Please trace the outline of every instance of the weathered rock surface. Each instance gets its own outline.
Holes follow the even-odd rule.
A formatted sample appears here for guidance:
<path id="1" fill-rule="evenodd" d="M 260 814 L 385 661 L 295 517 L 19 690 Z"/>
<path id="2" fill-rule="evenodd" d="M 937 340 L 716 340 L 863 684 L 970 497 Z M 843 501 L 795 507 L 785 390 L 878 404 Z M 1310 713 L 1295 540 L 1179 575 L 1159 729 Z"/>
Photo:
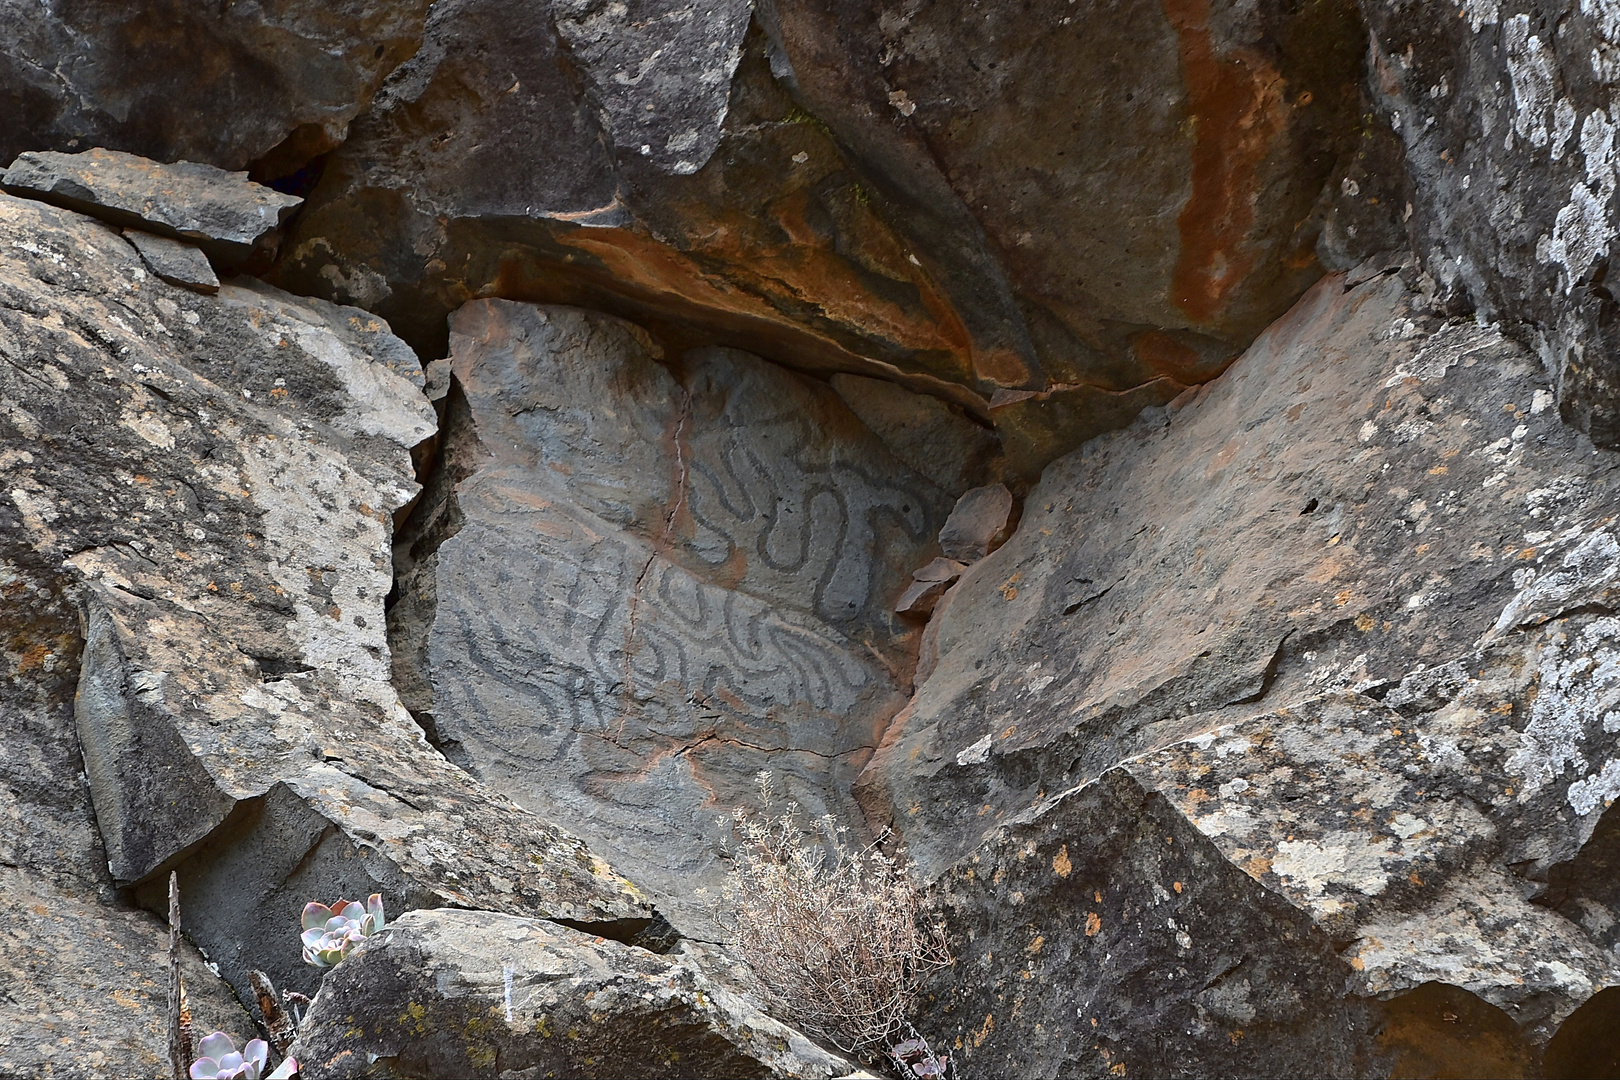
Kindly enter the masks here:
<path id="1" fill-rule="evenodd" d="M 140 254 L 148 269 L 164 281 L 209 294 L 218 293 L 219 279 L 208 260 L 199 248 L 165 237 L 135 229 L 125 229 L 122 234 Z"/>
<path id="2" fill-rule="evenodd" d="M 111 876 L 156 908 L 168 867 L 178 865 L 191 933 L 244 995 L 247 966 L 264 968 L 281 985 L 313 991 L 315 971 L 300 964 L 296 917 L 305 900 L 382 891 L 391 910 L 450 903 L 574 920 L 628 936 L 654 917 L 633 888 L 575 840 L 474 782 L 430 747 L 389 686 L 383 602 L 391 586 L 390 514 L 415 494 L 408 450 L 435 430 L 412 355 L 373 315 L 229 283 L 212 299 L 156 281 L 115 229 L 42 203 L 0 197 L 0 207 L 5 365 L 0 365 L 6 561 L 16 594 L 74 598 L 85 611 L 83 659 L 74 627 L 34 632 L 24 656 L 42 671 L 78 667 L 73 715 Z"/>
<path id="3" fill-rule="evenodd" d="M 950 508 L 950 498 L 895 459 L 827 388 L 737 351 L 696 350 L 667 365 L 645 333 L 615 318 L 568 308 L 477 300 L 453 319 L 452 364 L 466 416 L 446 436 L 469 456 L 447 465 L 455 490 L 438 492 L 454 518 L 422 534 L 424 556 L 434 563 L 432 606 L 414 615 L 416 644 L 432 699 L 412 701 L 450 756 L 521 804 L 583 835 L 686 919 L 704 918 L 694 885 L 713 882 L 730 806 L 752 802 L 755 773 L 766 768 L 811 811 L 860 822 L 847 793 L 888 717 L 901 706 L 915 630 L 892 614 L 914 568 L 939 550 L 933 539 Z"/>
<path id="4" fill-rule="evenodd" d="M 948 926 L 958 964 L 933 976 L 917 1022 L 970 1075 L 1611 1075 L 1620 1065 L 1620 490 L 1620 382 L 1608 266 L 1620 231 L 1613 85 L 1620 80 L 1620 19 L 1587 0 L 1092 5 L 510 0 L 173 5 L 0 1 L 0 162 L 20 154 L 0 196 L 0 1073 L 87 1075 L 162 1068 L 161 908 L 168 869 L 179 871 L 190 931 L 224 979 L 187 955 L 199 1024 L 252 1034 L 228 995 L 252 967 L 313 992 L 293 928 L 302 903 L 381 891 L 395 923 L 325 981 L 302 1050 L 332 1075 L 846 1075 L 850 1067 L 757 1012 L 705 938 L 730 822 L 766 769 L 787 797 L 870 838 L 892 824 Z"/>
<path id="5" fill-rule="evenodd" d="M 1425 315 L 1397 276 L 1389 273 L 1346 291 L 1340 278 L 1327 279 L 1255 345 L 1230 376 L 1053 465 L 1026 499 L 1021 527 L 1008 544 L 969 570 L 938 616 L 938 664 L 870 778 L 895 783 L 895 805 L 923 804 L 904 826 L 915 854 L 938 867 L 971 847 L 976 828 L 955 814 L 993 802 L 996 816 L 1010 815 L 1163 741 L 1254 710 L 1246 702 L 1304 696 L 1318 687 L 1394 685 L 1419 663 L 1437 666 L 1458 658 L 1495 623 L 1521 580 L 1552 565 L 1611 511 L 1611 464 L 1560 424 L 1533 357 L 1495 333 Z M 1019 781 L 1002 788 L 993 768 L 977 771 L 954 764 L 959 753 L 989 734 L 993 760 L 1020 760 Z M 1258 386 L 1290 386 L 1287 402 L 1257 392 Z M 935 818 L 934 800 L 958 811 Z"/>
<path id="6" fill-rule="evenodd" d="M 1130 1072 L 1289 1072 L 1292 1053 L 1313 1054 L 1317 1070 L 1357 1076 L 1459 1068 L 1530 1076 L 1573 1012 L 1620 979 L 1607 863 L 1620 750 L 1609 716 L 1612 609 L 1620 576 L 1614 461 L 1560 422 L 1535 358 L 1495 330 L 1437 319 L 1394 273 L 1327 278 L 1219 380 L 1054 464 L 1027 498 L 1021 527 L 1007 545 L 970 569 L 934 615 L 937 663 L 861 778 L 865 805 L 893 822 L 940 891 L 976 977 L 942 980 L 939 1001 L 956 1026 L 965 1063 L 1023 1074 Z M 1092 1003 L 1064 1001 L 1078 1028 L 1034 987 L 1096 987 Z M 1470 1058 L 1430 1014 L 1438 1009 L 1477 1029 Z M 1591 1027 L 1563 1042 L 1601 1051 Z M 1282 399 L 1255 392 L 1259 385 L 1290 387 Z"/>
<path id="7" fill-rule="evenodd" d="M 42 564 L 9 521 L 0 531 L 0 711 L 5 737 L 0 742 L 0 1075 L 80 1077 L 134 1074 L 155 1075 L 167 1069 L 167 931 L 158 919 L 119 900 L 107 871 L 73 723 L 72 703 L 79 647 L 75 615 L 51 566 Z M 187 944 L 182 962 L 196 1024 L 203 1031 L 224 1029 L 240 1042 L 252 1034 L 252 1026 L 230 990 Z"/>
<path id="8" fill-rule="evenodd" d="M 1209 11 L 1206 5 L 1118 5 L 1104 18 L 1081 18 L 1059 1 L 968 18 L 904 5 L 714 4 L 687 9 L 652 0 L 625 5 L 459 0 L 432 9 L 421 51 L 394 73 L 347 143 L 334 153 L 274 277 L 278 284 L 378 310 L 426 355 L 443 355 L 442 317 L 471 295 L 578 304 L 615 312 L 681 340 L 737 346 L 792 365 L 892 379 L 964 405 L 981 418 L 1000 389 L 1044 395 L 1008 414 L 1031 445 L 1017 459 L 1030 478 L 1055 454 L 1216 373 L 1316 277 L 1317 196 L 1356 146 L 1361 33 L 1347 4 Z"/>
<path id="9" fill-rule="evenodd" d="M 0 138 L 0 160 L 9 161 L 27 149 L 72 151 L 104 146 L 166 161 L 184 159 L 236 170 L 260 161 L 268 178 L 284 176 L 342 141 L 350 121 L 364 108 L 382 77 L 417 48 L 428 3 L 424 0 L 397 2 L 294 0 L 267 5 L 255 2 L 197 5 L 171 0 L 133 5 L 84 0 L 46 4 L 11 0 L 0 7 L 0 107 L 8 119 Z"/>
<path id="10" fill-rule="evenodd" d="M 1358 976 L 1354 959 L 1305 913 L 1243 872 L 1160 793 L 1141 787 L 1126 770 L 1113 770 L 1091 784 L 1061 796 L 1037 819 L 1009 826 L 939 880 L 938 895 L 958 952 L 956 971 L 935 981 L 924 1025 L 949 1041 L 957 1066 L 966 1075 L 1100 1076 L 1134 1075 L 1539 1076 L 1540 1053 L 1509 1016 L 1466 991 L 1439 981 L 1377 997 L 1345 992 Z M 1603 1055 L 1605 1037 L 1586 1037 L 1572 1055 Z"/>
<path id="11" fill-rule="evenodd" d="M 168 1074 L 168 932 L 151 913 L 124 908 L 92 894 L 78 895 L 46 885 L 23 869 L 0 869 L 0 977 L 6 990 L 0 996 L 0 1074 L 22 1077 L 94 1077 Z M 198 1037 L 218 1029 L 229 1033 L 238 1047 L 259 1035 L 228 986 L 188 944 L 181 967 Z M 86 804 L 84 815 L 71 821 L 80 833 L 94 832 Z"/>
<path id="12" fill-rule="evenodd" d="M 820 1077 L 871 1076 L 848 1061 L 827 1052 L 705 976 L 691 957 L 664 957 L 545 922 L 486 911 L 413 911 L 357 951 L 328 977 L 306 1020 L 294 1053 L 312 1074 L 324 1077 L 681 1077 Z"/>
<path id="13" fill-rule="evenodd" d="M 986 476 L 1000 450 L 1000 441 L 983 421 L 970 418 L 960 406 L 952 406 L 940 398 L 918 394 L 885 380 L 840 373 L 829 378 L 829 384 L 861 422 L 880 437 L 897 458 L 947 492 L 963 491 Z"/>
<path id="14" fill-rule="evenodd" d="M 1538 348 L 1552 372 L 1561 413 L 1605 447 L 1620 445 L 1620 369 L 1616 369 L 1611 290 L 1605 279 L 1620 231 L 1612 87 L 1620 73 L 1620 17 L 1608 4 L 1565 2 L 1484 3 L 1470 0 L 1438 19 L 1428 5 L 1401 2 L 1361 4 L 1370 32 L 1369 90 L 1404 147 L 1411 188 L 1408 229 L 1436 288 L 1458 310 L 1473 309 Z"/>
<path id="15" fill-rule="evenodd" d="M 981 410 L 973 341 L 938 284 L 909 254 L 912 246 L 887 223 L 827 130 L 801 111 L 771 77 L 757 30 L 743 61 L 733 53 L 703 75 L 662 68 L 686 63 L 672 51 L 643 82 L 617 85 L 607 112 L 612 133 L 569 72 L 612 80 L 559 37 L 547 8 L 511 0 L 462 0 L 433 8 L 423 49 L 394 75 L 346 144 L 334 153 L 273 277 L 286 286 L 364 305 L 385 315 L 426 355 L 443 355 L 444 317 L 471 295 L 580 304 L 610 310 L 685 340 L 735 345 L 803 366 L 904 378 Z M 726 90 L 719 108 L 699 116 L 660 90 L 686 81 L 692 104 L 708 95 L 711 78 Z M 724 40 L 733 32 L 724 20 L 747 9 L 717 4 L 704 10 Z M 657 138 L 611 118 L 630 114 L 662 131 Z M 614 48 L 584 48 L 614 64 Z M 603 8 L 597 26 L 613 21 Z"/>
<path id="16" fill-rule="evenodd" d="M 76 154 L 49 152 L 22 154 L 0 177 L 0 184 L 14 194 L 36 198 L 121 225 L 195 243 L 216 258 L 229 263 L 240 263 L 252 254 L 255 244 L 285 221 L 302 200 L 249 181 L 245 173 L 228 173 L 213 166 L 184 161 L 164 164 L 133 155 L 99 148 Z"/>
<path id="17" fill-rule="evenodd" d="M 166 1070 L 167 930 L 152 914 L 134 909 L 115 893 L 97 828 L 72 714 L 80 644 L 76 611 L 58 565 L 28 544 L 11 492 L 22 491 L 23 473 L 42 462 L 53 441 L 38 427 L 40 411 L 25 404 L 24 393 L 54 399 L 69 392 L 51 376 L 52 358 L 23 349 L 15 335 L 19 309 L 31 302 L 11 258 L 20 242 L 60 254 L 32 223 L 6 231 L 5 270 L 0 272 L 0 409 L 0 471 L 6 479 L 0 521 L 0 794 L 0 1075 L 73 1077 L 158 1073 Z M 240 1042 L 252 1034 L 252 1025 L 232 994 L 188 944 L 182 961 L 196 1023 L 203 1030 L 224 1029 Z M 102 244 L 135 256 L 118 236 L 96 225 Z M 1 196 L 10 226 L 12 209 L 28 205 Z M 63 268 L 56 280 L 66 286 L 72 275 Z M 27 213 L 58 213 L 36 205 Z"/>
<path id="18" fill-rule="evenodd" d="M 1317 276 L 1307 220 L 1351 122 L 1360 49 L 1353 12 L 1344 5 L 1113 4 L 1088 14 L 1054 0 L 992 10 L 896 3 L 770 3 L 766 20 L 797 100 L 833 130 L 901 214 L 927 259 L 960 274 L 972 272 L 963 248 L 992 263 L 1014 293 L 1032 350 L 1052 383 L 1105 383 L 1117 390 L 1159 374 L 1190 382 L 1206 380 Z"/>

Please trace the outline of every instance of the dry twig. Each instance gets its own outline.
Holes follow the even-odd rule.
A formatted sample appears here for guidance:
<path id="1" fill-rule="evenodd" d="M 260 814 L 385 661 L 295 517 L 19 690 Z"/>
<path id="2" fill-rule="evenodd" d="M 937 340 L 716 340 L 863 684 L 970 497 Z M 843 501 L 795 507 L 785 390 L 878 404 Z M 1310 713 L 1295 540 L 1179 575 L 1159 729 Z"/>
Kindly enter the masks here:
<path id="1" fill-rule="evenodd" d="M 282 1006 L 278 999 L 273 983 L 267 974 L 254 968 L 250 973 L 250 982 L 253 987 L 261 1015 L 272 1044 L 280 1055 L 285 1056 L 296 1038 L 296 1026 L 294 1020 Z"/>
<path id="2" fill-rule="evenodd" d="M 193 1040 L 192 1021 L 181 972 L 181 930 L 179 892 L 176 872 L 171 872 L 169 883 L 169 1050 L 174 1080 L 187 1080 L 193 1057 Z"/>

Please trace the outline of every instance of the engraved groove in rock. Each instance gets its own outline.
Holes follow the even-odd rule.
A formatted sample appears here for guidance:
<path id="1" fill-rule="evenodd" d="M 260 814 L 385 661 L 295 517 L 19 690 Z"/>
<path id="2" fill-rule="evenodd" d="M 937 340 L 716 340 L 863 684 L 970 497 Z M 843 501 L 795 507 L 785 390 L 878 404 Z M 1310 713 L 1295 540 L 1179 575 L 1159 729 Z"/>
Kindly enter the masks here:
<path id="1" fill-rule="evenodd" d="M 427 649 L 438 723 L 470 768 L 520 801 L 578 829 L 611 854 L 632 858 L 664 910 L 704 923 L 691 902 L 693 886 L 715 873 L 716 814 L 753 799 L 753 775 L 768 767 L 804 806 L 859 826 L 859 812 L 846 792 L 871 751 L 872 734 L 904 701 L 891 674 L 911 646 L 894 639 L 890 608 L 916 567 L 938 552 L 933 539 L 951 507 L 947 496 L 895 459 L 829 389 L 732 349 L 696 350 L 672 373 L 640 330 L 605 315 L 502 301 L 474 301 L 455 317 L 452 365 L 488 459 L 456 488 L 466 524 L 438 550 L 438 614 Z"/>

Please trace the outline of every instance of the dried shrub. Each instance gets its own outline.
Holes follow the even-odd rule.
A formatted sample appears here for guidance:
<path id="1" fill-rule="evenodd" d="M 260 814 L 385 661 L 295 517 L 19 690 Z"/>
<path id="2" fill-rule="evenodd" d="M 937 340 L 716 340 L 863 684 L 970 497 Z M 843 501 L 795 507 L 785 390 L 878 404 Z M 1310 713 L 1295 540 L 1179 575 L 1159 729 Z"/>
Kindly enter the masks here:
<path id="1" fill-rule="evenodd" d="M 845 830 L 826 817 L 808 829 L 795 806 L 779 816 L 736 812 L 736 828 L 741 840 L 718 917 L 734 932 L 738 951 L 757 979 L 773 1012 L 808 1034 L 870 1061 L 877 1059 L 914 1032 L 910 1023 L 923 974 L 952 962 L 941 927 L 922 918 L 920 898 L 903 865 L 873 846 L 850 848 Z M 773 796 L 769 774 L 761 774 L 759 782 L 767 809 Z"/>

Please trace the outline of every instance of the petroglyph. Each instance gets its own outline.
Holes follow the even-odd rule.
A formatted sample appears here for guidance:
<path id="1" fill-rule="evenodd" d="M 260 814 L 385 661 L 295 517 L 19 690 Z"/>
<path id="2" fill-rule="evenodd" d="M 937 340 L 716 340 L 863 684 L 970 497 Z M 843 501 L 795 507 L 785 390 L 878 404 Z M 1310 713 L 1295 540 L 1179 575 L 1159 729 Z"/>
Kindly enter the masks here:
<path id="1" fill-rule="evenodd" d="M 438 736 L 450 755 L 521 802 L 637 858 L 650 885 L 679 917 L 695 880 L 707 877 L 728 828 L 716 818 L 751 798 L 754 773 L 768 767 L 806 811 L 859 821 L 846 793 L 887 717 L 900 707 L 912 629 L 891 613 L 915 566 L 937 554 L 935 537 L 953 500 L 893 457 L 832 392 L 737 351 L 700 349 L 667 366 L 653 342 L 629 323 L 573 309 L 481 300 L 462 309 L 453 323 L 453 365 L 485 460 L 455 491 L 464 524 L 438 551 L 437 611 L 427 650 Z"/>

